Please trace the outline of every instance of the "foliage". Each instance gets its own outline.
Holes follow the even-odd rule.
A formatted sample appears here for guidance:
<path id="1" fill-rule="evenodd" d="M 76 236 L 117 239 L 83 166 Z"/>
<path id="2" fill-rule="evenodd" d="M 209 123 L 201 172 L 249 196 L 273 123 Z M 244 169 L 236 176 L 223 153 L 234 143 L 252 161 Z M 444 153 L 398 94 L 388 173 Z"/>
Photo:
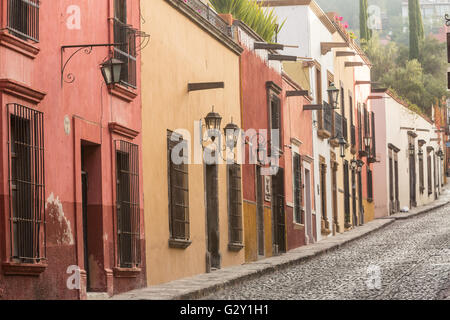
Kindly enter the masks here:
<path id="1" fill-rule="evenodd" d="M 419 42 L 419 48 L 418 59 L 409 60 L 409 51 L 407 46 L 391 42 L 386 45 L 382 45 L 377 34 L 363 46 L 364 49 L 373 64 L 372 71 L 372 81 L 378 82 L 383 87 L 387 87 L 396 92 L 401 98 L 409 103 L 413 109 L 418 108 L 427 115 L 431 115 L 431 107 L 443 98 L 449 96 L 446 89 L 446 45 L 440 43 L 435 39 L 431 37 L 427 37 Z"/>
<path id="2" fill-rule="evenodd" d="M 242 21 L 266 41 L 271 43 L 275 38 L 276 34 L 280 31 L 284 24 L 284 20 L 280 25 L 273 9 L 270 10 L 261 6 L 256 0 L 209 0 L 212 6 L 218 13 L 225 14 L 231 14 L 234 18 Z"/>
<path id="3" fill-rule="evenodd" d="M 373 65 L 372 70 L 372 81 L 379 81 L 382 77 L 384 75 L 388 73 L 396 67 L 396 60 L 398 56 L 399 47 L 395 43 L 391 42 L 384 47 L 380 42 L 378 33 L 374 33 L 374 36 L 366 43 L 362 47 L 370 59 Z"/>

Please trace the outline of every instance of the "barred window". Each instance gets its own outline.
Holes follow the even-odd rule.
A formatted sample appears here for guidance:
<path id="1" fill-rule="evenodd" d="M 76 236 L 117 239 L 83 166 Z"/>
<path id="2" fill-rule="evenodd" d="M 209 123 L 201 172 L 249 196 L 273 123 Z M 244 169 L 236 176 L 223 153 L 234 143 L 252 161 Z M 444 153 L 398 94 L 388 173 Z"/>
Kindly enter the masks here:
<path id="1" fill-rule="evenodd" d="M 432 164 L 430 151 L 427 156 L 427 179 L 428 191 L 428 195 L 430 195 L 433 193 L 432 182 Z"/>
<path id="2" fill-rule="evenodd" d="M 136 49 L 136 34 L 137 30 L 132 28 L 127 22 L 127 0 L 115 0 L 114 7 L 115 14 L 114 15 L 114 43 L 120 44 L 114 47 L 114 57 L 124 63 L 121 73 L 121 81 L 124 85 L 134 87 L 137 85 L 136 78 L 136 58 L 137 54 Z"/>
<path id="3" fill-rule="evenodd" d="M 359 150 L 363 150 L 363 143 L 362 126 L 363 128 L 362 120 L 361 105 L 362 104 L 358 103 L 358 109 L 357 113 L 358 121 L 358 140 Z"/>
<path id="4" fill-rule="evenodd" d="M 280 99 L 276 96 L 272 94 L 270 102 L 270 120 L 271 138 L 270 153 L 271 157 L 275 152 L 275 148 L 272 153 L 272 148 L 278 147 L 276 148 L 281 151 L 281 103 Z M 273 130 L 278 130 L 278 138 L 276 134 Z"/>
<path id="5" fill-rule="evenodd" d="M 425 189 L 424 182 L 424 161 L 423 156 L 419 155 L 419 189 L 421 194 L 423 194 Z"/>
<path id="6" fill-rule="evenodd" d="M 302 169 L 301 164 L 301 159 L 300 154 L 294 153 L 293 159 L 293 163 L 294 193 L 294 212 L 295 222 L 300 224 L 304 224 L 304 214 L 302 206 L 303 199 L 302 194 L 303 188 L 302 177 L 301 173 Z"/>
<path id="7" fill-rule="evenodd" d="M 187 155 L 183 153 L 188 141 L 182 139 L 181 135 L 168 131 L 167 142 L 168 140 L 168 176 L 169 198 L 169 207 L 170 235 L 171 239 L 184 240 L 190 240 L 189 205 L 189 193 L 188 170 L 188 165 L 186 161 L 179 161 L 182 163 L 177 163 L 172 159 L 176 157 L 185 160 Z M 181 146 L 183 148 L 178 148 L 177 146 Z"/>
<path id="8" fill-rule="evenodd" d="M 349 168 L 349 164 L 348 160 L 344 160 L 344 208 L 345 222 L 346 224 L 350 224 L 350 191 Z"/>
<path id="9" fill-rule="evenodd" d="M 372 171 L 367 165 L 367 196 L 369 201 L 373 200 L 373 175 Z"/>
<path id="10" fill-rule="evenodd" d="M 243 242 L 242 212 L 241 179 L 241 168 L 239 164 L 229 164 L 228 167 L 228 192 L 229 214 L 229 240 L 230 244 L 242 244 Z"/>
<path id="11" fill-rule="evenodd" d="M 375 113 L 373 112 L 371 112 L 371 118 L 372 138 L 372 157 L 376 158 L 376 138 L 375 121 Z"/>
<path id="12" fill-rule="evenodd" d="M 39 41 L 39 0 L 8 0 L 7 15 L 7 27 L 10 31 L 14 35 L 25 40 L 31 40 L 37 42 Z"/>
<path id="13" fill-rule="evenodd" d="M 10 216 L 11 248 L 11 257 L 13 261 L 25 263 L 37 263 L 46 257 L 45 232 L 45 213 L 44 209 L 45 193 L 44 164 L 44 122 L 43 113 L 17 104 L 7 104 L 9 119 L 8 138 L 9 164 Z"/>
<path id="14" fill-rule="evenodd" d="M 140 265 L 140 223 L 139 178 L 139 153 L 138 146 L 122 140 L 115 141 L 116 151 L 116 161 L 117 183 L 116 197 L 117 215 L 118 249 L 118 265 L 123 268 L 132 268 Z"/>

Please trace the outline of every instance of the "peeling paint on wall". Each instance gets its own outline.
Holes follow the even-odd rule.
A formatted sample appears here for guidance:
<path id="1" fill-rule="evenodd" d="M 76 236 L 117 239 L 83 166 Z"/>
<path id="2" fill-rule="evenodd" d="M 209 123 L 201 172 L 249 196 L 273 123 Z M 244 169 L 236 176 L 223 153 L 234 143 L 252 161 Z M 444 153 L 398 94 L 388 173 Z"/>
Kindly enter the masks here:
<path id="1" fill-rule="evenodd" d="M 66 218 L 63 210 L 63 206 L 59 198 L 60 197 L 55 197 L 53 193 L 51 193 L 46 202 L 45 208 L 47 212 L 48 218 L 48 224 L 52 226 L 52 228 L 48 228 L 48 242 L 59 245 L 73 245 L 74 241 L 70 221 Z"/>

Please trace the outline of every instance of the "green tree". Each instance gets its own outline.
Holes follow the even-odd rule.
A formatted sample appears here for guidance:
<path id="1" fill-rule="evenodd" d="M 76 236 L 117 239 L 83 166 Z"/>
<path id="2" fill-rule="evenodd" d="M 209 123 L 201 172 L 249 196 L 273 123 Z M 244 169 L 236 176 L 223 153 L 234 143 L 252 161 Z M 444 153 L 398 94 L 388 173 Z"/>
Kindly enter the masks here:
<path id="1" fill-rule="evenodd" d="M 417 7 L 418 1 L 414 0 L 408 0 L 409 25 L 409 29 L 410 39 L 409 48 L 410 46 L 409 56 L 410 60 L 417 59 L 419 58 L 419 41 L 420 37 L 419 34 L 419 30 L 417 14 L 417 10 L 421 10 Z"/>
<path id="2" fill-rule="evenodd" d="M 397 66 L 396 62 L 398 55 L 399 48 L 395 42 L 391 42 L 386 45 L 381 45 L 378 33 L 374 33 L 374 36 L 368 41 L 361 45 L 371 61 L 372 65 L 372 73 L 371 77 L 373 81 L 378 82 L 381 80 L 382 76 L 388 73 Z"/>
<path id="3" fill-rule="evenodd" d="M 421 12 L 420 8 L 420 4 L 419 0 L 414 0 L 415 2 L 415 16 L 417 29 L 418 35 L 420 40 L 423 40 L 425 35 L 424 34 L 424 26 Z"/>
<path id="4" fill-rule="evenodd" d="M 368 41 L 370 40 L 371 36 L 371 31 L 368 26 L 368 4 L 367 0 L 360 0 L 360 36 L 361 42 Z"/>
<path id="5" fill-rule="evenodd" d="M 363 48 L 373 64 L 372 69 L 372 81 L 378 82 L 381 87 L 387 87 L 397 93 L 401 98 L 410 103 L 410 108 L 414 110 L 419 110 L 427 115 L 431 115 L 431 106 L 444 97 L 449 97 L 446 88 L 446 45 L 431 37 L 427 37 L 419 43 L 419 50 L 418 59 L 409 60 L 409 50 L 407 46 L 402 44 L 390 43 L 383 45 L 380 42 L 377 33 L 373 38 L 364 45 Z"/>

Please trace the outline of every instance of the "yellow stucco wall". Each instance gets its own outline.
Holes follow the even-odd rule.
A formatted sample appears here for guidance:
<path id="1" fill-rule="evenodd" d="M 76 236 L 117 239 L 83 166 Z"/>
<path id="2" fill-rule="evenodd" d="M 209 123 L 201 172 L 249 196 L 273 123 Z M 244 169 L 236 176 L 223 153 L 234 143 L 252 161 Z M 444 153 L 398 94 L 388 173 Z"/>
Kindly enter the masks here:
<path id="1" fill-rule="evenodd" d="M 244 234 L 245 240 L 245 260 L 249 262 L 250 261 L 256 261 L 258 258 L 257 230 L 256 205 L 248 202 L 244 202 L 243 210 L 244 214 L 244 222 L 245 236 Z"/>
<path id="2" fill-rule="evenodd" d="M 374 202 L 369 202 L 366 200 L 363 201 L 364 213 L 364 222 L 366 223 L 371 221 L 374 220 L 375 216 L 375 209 Z"/>
<path id="3" fill-rule="evenodd" d="M 244 210 L 245 248 L 245 261 L 249 262 L 258 260 L 258 254 L 257 215 L 256 204 L 248 202 L 244 202 Z M 271 209 L 268 207 L 264 207 L 264 243 L 265 257 L 270 257 L 273 255 L 272 236 L 272 220 Z"/>
<path id="4" fill-rule="evenodd" d="M 148 285 L 152 285 L 206 272 L 206 223 L 204 177 L 204 166 L 200 164 L 189 164 L 190 232 L 192 243 L 187 249 L 173 249 L 168 247 L 169 229 L 167 167 L 167 130 L 184 129 L 192 136 L 188 138 L 192 149 L 194 140 L 194 121 L 204 118 L 214 105 L 216 110 L 223 118 L 223 126 L 232 119 L 240 126 L 241 120 L 240 111 L 239 56 L 199 27 L 164 0 L 141 1 L 143 19 L 142 30 L 151 35 L 151 42 L 142 52 L 142 114 L 144 197 L 147 272 Z M 226 165 L 219 165 L 219 202 L 220 252 L 222 256 L 222 267 L 244 263 L 244 250 L 235 253 L 228 250 L 228 223 Z M 188 83 L 225 81 L 225 89 L 204 90 L 188 93 L 187 89 Z"/>
<path id="5" fill-rule="evenodd" d="M 310 78 L 309 67 L 305 67 L 303 61 L 300 61 L 296 62 L 283 62 L 283 71 L 287 74 L 298 84 L 305 90 L 309 90 L 311 89 Z"/>
<path id="6" fill-rule="evenodd" d="M 271 209 L 265 206 L 264 211 L 264 226 L 265 246 L 265 256 L 270 258 L 273 254 L 272 235 L 272 218 Z"/>

